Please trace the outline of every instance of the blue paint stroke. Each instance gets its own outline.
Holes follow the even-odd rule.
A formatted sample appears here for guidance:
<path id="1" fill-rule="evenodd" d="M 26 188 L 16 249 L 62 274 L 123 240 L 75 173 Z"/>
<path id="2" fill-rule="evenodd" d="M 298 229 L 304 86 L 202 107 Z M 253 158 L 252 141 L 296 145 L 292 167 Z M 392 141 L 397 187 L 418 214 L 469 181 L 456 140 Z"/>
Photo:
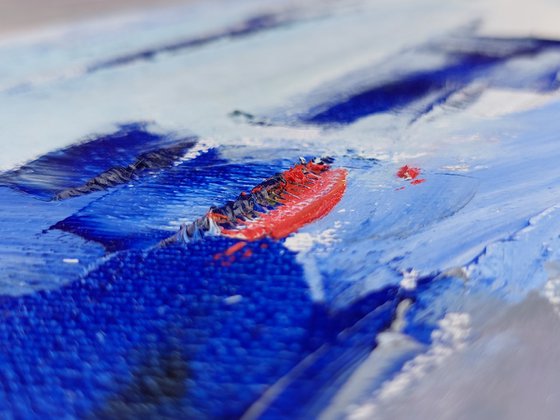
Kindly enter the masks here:
<path id="1" fill-rule="evenodd" d="M 16 169 L 0 175 L 0 185 L 5 185 L 30 194 L 42 199 L 64 199 L 103 190 L 127 183 L 139 177 L 170 167 L 184 155 L 196 142 L 196 137 L 178 138 L 174 136 L 154 134 L 149 131 L 146 123 L 121 124 L 116 132 L 95 137 L 89 140 L 47 154 Z"/>
<path id="2" fill-rule="evenodd" d="M 204 46 L 208 44 L 223 40 L 241 38 L 288 25 L 297 21 L 294 17 L 290 17 L 271 14 L 262 14 L 250 18 L 233 27 L 213 33 L 194 38 L 183 40 L 168 44 L 146 49 L 128 54 L 126 54 L 90 65 L 85 72 L 89 73 L 93 73 L 101 70 L 123 66 L 138 62 L 154 60 L 158 55 L 176 53 L 185 50 Z"/>
<path id="3" fill-rule="evenodd" d="M 560 59 L 552 69 L 545 65 L 535 65 L 529 69 L 521 66 L 518 70 L 515 66 L 516 60 L 529 59 L 537 60 L 551 53 L 560 54 L 560 41 L 535 38 L 495 38 L 473 37 L 431 44 L 402 53 L 399 57 L 399 66 L 402 66 L 402 58 L 409 55 L 412 64 L 415 60 L 415 54 L 421 53 L 430 55 L 444 61 L 442 66 L 423 70 L 403 72 L 402 68 L 395 68 L 391 73 L 398 76 L 384 80 L 375 79 L 376 68 L 369 69 L 359 76 L 349 75 L 341 84 L 345 86 L 342 91 L 336 86 L 339 82 L 335 81 L 310 95 L 311 104 L 298 118 L 299 122 L 320 125 L 341 125 L 350 124 L 370 115 L 392 112 L 413 111 L 412 121 L 433 109 L 436 105 L 445 103 L 451 95 L 463 89 L 475 81 L 483 85 L 541 92 L 549 92 L 557 90 L 560 85 L 556 75 L 560 67 Z M 412 106 L 426 99 L 429 103 L 418 110 Z M 376 70 L 387 70 L 391 65 L 390 59 Z M 351 77 L 356 77 L 356 86 L 352 86 Z M 507 66 L 507 75 L 501 73 Z"/>

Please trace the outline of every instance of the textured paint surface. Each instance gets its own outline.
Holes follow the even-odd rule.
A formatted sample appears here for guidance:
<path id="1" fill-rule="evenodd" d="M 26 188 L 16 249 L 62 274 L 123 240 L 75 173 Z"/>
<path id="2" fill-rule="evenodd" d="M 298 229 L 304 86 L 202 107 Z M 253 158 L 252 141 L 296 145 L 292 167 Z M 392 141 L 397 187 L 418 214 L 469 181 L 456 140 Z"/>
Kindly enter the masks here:
<path id="1" fill-rule="evenodd" d="M 560 126 L 560 32 L 557 28 L 558 5 L 541 0 L 530 8 L 498 1 L 469 4 L 423 0 L 416 2 L 324 1 L 262 3 L 246 0 L 232 3 L 204 2 L 185 7 L 56 29 L 47 34 L 6 41 L 0 45 L 0 389 L 0 414 L 5 418 L 85 417 L 402 419 L 411 418 L 554 418 L 560 407 L 557 390 L 560 296 Z"/>
<path id="2" fill-rule="evenodd" d="M 216 230 L 218 234 L 233 238 L 252 240 L 265 238 L 282 239 L 295 232 L 302 227 L 327 215 L 343 196 L 346 184 L 346 169 L 331 169 L 329 165 L 315 158 L 312 162 L 298 164 L 254 187 L 249 194 L 243 193 L 234 201 L 221 208 L 212 208 L 203 219 L 199 219 L 191 229 L 186 227 L 188 237 L 196 236 L 197 224 L 204 228 L 204 224 L 211 225 L 205 230 Z"/>

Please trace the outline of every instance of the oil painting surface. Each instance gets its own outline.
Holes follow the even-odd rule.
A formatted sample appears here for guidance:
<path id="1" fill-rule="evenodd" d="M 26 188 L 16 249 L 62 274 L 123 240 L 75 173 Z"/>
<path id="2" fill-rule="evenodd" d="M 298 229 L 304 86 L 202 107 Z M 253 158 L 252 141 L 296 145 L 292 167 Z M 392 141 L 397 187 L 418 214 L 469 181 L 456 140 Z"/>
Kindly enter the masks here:
<path id="1" fill-rule="evenodd" d="M 504 2 L 416 1 L 213 1 L 170 6 L 64 25 L 4 38 L 0 46 L 0 415 L 7 418 L 83 417 L 403 419 L 414 418 L 555 418 L 560 406 L 557 372 L 560 367 L 560 118 L 560 6 L 544 0 L 528 5 Z"/>

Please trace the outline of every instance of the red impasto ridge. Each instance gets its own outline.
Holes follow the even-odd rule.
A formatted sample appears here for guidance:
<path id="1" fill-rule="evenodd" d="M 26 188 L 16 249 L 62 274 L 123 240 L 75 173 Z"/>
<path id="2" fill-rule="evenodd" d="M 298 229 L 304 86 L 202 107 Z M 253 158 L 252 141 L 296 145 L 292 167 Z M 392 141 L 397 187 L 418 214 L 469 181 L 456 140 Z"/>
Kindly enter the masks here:
<path id="1" fill-rule="evenodd" d="M 333 160 L 329 158 L 316 158 L 309 162 L 302 158 L 300 163 L 285 171 L 265 180 L 248 193 L 241 193 L 235 201 L 231 201 L 223 206 L 211 208 L 206 215 L 189 224 L 184 224 L 176 235 L 167 242 L 177 239 L 188 241 L 199 239 L 207 235 L 217 234 L 246 241 L 252 241 L 266 237 L 281 239 L 296 231 L 303 226 L 327 215 L 341 199 L 345 191 L 347 171 L 341 168 L 332 169 L 329 164 Z M 245 246 L 247 242 L 240 242 L 233 245 L 227 250 L 214 256 L 214 260 L 222 260 L 224 264 L 229 264 L 235 259 L 234 255 Z M 251 250 L 247 249 L 242 256 L 246 258 L 251 256 Z"/>
<path id="2" fill-rule="evenodd" d="M 297 168 L 293 168 L 283 175 L 288 183 L 285 188 L 286 194 L 280 206 L 262 215 L 254 221 L 242 222 L 238 228 L 229 230 L 224 229 L 220 232 L 225 236 L 248 240 L 256 240 L 266 236 L 276 239 L 281 239 L 296 231 L 303 226 L 325 216 L 340 200 L 345 192 L 347 171 L 343 169 L 330 169 L 317 175 L 313 181 L 306 184 L 302 174 Z"/>

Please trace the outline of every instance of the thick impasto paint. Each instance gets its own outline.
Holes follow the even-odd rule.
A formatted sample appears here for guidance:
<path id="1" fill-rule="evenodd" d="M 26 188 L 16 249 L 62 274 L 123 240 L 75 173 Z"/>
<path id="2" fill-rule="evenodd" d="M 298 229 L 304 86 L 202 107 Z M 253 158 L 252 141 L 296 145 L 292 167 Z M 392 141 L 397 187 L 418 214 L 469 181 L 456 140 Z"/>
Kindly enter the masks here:
<path id="1" fill-rule="evenodd" d="M 560 367 L 560 118 L 560 30 L 546 16 L 560 16 L 560 8 L 543 0 L 532 6 L 422 1 L 259 2 L 246 0 L 235 2 L 202 2 L 172 9 L 79 24 L 3 41 L 0 47 L 0 412 L 6 418 L 84 417 L 401 419 L 410 418 L 555 418 L 560 406 L 556 373 Z M 532 15 L 533 27 L 515 18 L 519 14 Z"/>

